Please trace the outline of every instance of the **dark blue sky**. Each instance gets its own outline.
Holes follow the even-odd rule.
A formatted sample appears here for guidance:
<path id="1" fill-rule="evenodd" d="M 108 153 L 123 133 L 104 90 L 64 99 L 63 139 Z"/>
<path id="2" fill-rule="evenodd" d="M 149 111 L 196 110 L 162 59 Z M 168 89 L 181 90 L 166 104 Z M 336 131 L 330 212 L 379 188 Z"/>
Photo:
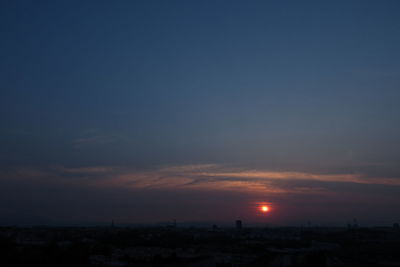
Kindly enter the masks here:
<path id="1" fill-rule="evenodd" d="M 97 180 L 106 172 L 109 182 L 119 180 L 114 176 L 129 173 L 135 182 L 142 171 L 148 172 L 146 177 L 158 176 L 168 168 L 168 176 L 199 176 L 179 169 L 185 166 L 197 166 L 215 179 L 215 172 L 226 174 L 223 179 L 231 181 L 233 176 L 249 188 L 246 197 L 231 197 L 236 206 L 254 200 L 281 203 L 279 222 L 303 220 L 306 215 L 286 217 L 284 210 L 292 210 L 293 187 L 309 188 L 312 194 L 322 188 L 331 193 L 336 191 L 336 199 L 348 203 L 357 198 L 348 192 L 354 185 L 361 198 L 380 209 L 400 199 L 390 199 L 378 205 L 372 195 L 387 195 L 387 191 L 398 193 L 400 134 L 400 16 L 400 3 L 396 1 L 361 1 L 3 1 L 0 5 L 0 111 L 1 117 L 0 162 L 3 186 L 25 187 L 24 181 L 34 173 L 36 193 L 43 199 L 37 203 L 55 201 L 56 196 L 45 197 L 49 185 L 44 177 L 68 177 L 74 180 L 74 188 L 96 191 L 96 200 L 102 195 L 85 182 L 80 186 L 78 181 Z M 251 194 L 247 170 L 263 173 L 267 171 L 297 173 L 305 185 L 299 186 L 291 173 L 278 187 L 291 191 L 273 198 L 270 190 Z M 30 216 L 64 220 L 63 214 L 52 216 L 20 204 L 23 198 L 29 202 L 29 192 L 20 192 L 21 200 L 14 203 L 12 214 L 28 212 Z M 219 218 L 210 206 L 209 212 L 198 216 L 178 208 L 173 216 L 184 219 L 231 220 L 229 216 Z M 236 189 L 215 192 L 202 188 L 178 189 L 181 185 L 171 181 L 171 190 L 195 190 L 197 194 L 237 194 Z M 136 187 L 142 198 L 161 199 L 164 191 L 158 196 L 152 188 L 152 181 L 148 194 Z M 156 215 L 144 211 L 142 221 L 164 220 L 170 214 Z M 97 213 L 92 216 L 78 216 L 78 220 L 101 220 L 112 215 Z M 348 211 L 336 211 L 341 221 L 359 211 L 355 208 Z M 56 182 L 66 195 L 74 194 L 85 195 Z M 181 197 L 176 202 L 186 206 L 195 205 L 190 197 Z M 327 178 L 323 175 L 357 175 L 344 182 L 343 177 Z M 398 210 L 389 209 L 384 218 L 392 221 L 391 213 Z M 126 221 L 136 220 L 128 216 L 114 215 Z M 177 173 L 170 174 L 170 166 L 179 166 Z M 358 212 L 367 219 L 374 220 L 373 215 Z M 118 190 L 132 190 L 119 183 Z M 321 208 L 316 207 L 311 214 L 321 213 Z M 102 172 L 92 168 L 112 168 Z M 13 185 L 18 176 L 21 184 Z M 301 192 L 303 199 L 311 196 Z M 212 170 L 203 164 L 213 164 Z M 276 179 L 266 175 L 265 180 Z M 322 175 L 318 180 L 313 175 Z M 275 182 L 267 187 L 277 186 Z"/>

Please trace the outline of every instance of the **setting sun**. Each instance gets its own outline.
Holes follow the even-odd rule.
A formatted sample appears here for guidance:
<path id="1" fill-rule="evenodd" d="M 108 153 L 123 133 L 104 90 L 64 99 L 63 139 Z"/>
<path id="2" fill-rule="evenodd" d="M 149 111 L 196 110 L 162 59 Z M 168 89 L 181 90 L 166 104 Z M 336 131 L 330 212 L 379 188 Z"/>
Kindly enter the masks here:
<path id="1" fill-rule="evenodd" d="M 269 207 L 267 206 L 261 206 L 261 208 L 260 208 L 262 212 L 268 212 L 269 211 Z"/>

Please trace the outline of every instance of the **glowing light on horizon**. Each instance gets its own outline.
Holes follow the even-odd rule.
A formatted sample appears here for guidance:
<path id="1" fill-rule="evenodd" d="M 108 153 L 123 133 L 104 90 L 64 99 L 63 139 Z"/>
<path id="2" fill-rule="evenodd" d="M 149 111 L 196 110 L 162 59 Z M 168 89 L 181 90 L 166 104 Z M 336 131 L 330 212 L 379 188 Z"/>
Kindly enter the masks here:
<path id="1" fill-rule="evenodd" d="M 260 210 L 264 213 L 268 212 L 270 209 L 268 206 L 264 205 L 260 207 Z"/>

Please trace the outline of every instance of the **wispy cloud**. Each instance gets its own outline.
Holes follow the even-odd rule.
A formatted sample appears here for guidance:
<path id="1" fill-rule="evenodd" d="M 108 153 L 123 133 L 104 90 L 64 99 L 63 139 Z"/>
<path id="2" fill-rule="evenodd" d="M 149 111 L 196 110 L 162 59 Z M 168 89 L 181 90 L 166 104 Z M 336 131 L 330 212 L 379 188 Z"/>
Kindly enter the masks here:
<path id="1" fill-rule="evenodd" d="M 269 180 L 306 180 L 326 182 L 358 183 L 363 184 L 381 184 L 400 185 L 400 180 L 392 178 L 368 178 L 361 174 L 327 174 L 304 172 L 273 171 L 253 170 L 239 170 L 237 171 L 206 172 L 197 174 L 209 177 L 234 177 L 244 179 Z"/>
<path id="2" fill-rule="evenodd" d="M 92 135 L 94 136 L 90 136 L 77 138 L 73 141 L 74 148 L 79 148 L 83 146 L 92 145 L 101 145 L 113 143 L 115 142 L 115 138 L 113 136 L 103 135 Z"/>
<path id="3" fill-rule="evenodd" d="M 104 131 L 96 129 L 89 129 L 81 132 L 79 136 L 72 140 L 73 147 L 77 149 L 84 148 L 82 147 L 101 146 L 115 144 L 122 141 L 128 141 L 120 135 L 115 133 L 111 133 L 107 131 Z"/>
<path id="4" fill-rule="evenodd" d="M 103 187 L 115 187 L 131 189 L 154 190 L 212 190 L 275 194 L 286 193 L 304 193 L 311 194 L 326 193 L 329 189 L 328 183 L 344 183 L 378 185 L 400 185 L 400 179 L 390 178 L 373 178 L 360 174 L 347 173 L 339 174 L 314 173 L 310 172 L 278 171 L 259 170 L 228 167 L 216 164 L 197 164 L 194 165 L 165 166 L 149 170 L 137 170 L 125 167 L 96 166 L 75 168 L 59 167 L 53 167 L 45 170 L 23 169 L 8 173 L 8 177 L 13 177 L 17 179 L 27 179 L 47 183 L 66 183 L 80 186 Z"/>

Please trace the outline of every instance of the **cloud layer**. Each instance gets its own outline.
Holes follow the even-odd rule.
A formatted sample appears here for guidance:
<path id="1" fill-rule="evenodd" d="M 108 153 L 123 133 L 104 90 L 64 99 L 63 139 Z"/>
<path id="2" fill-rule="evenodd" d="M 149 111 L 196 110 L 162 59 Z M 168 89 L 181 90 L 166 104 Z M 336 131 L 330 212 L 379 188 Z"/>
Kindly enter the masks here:
<path id="1" fill-rule="evenodd" d="M 263 222 L 266 218 L 260 217 L 255 206 L 259 203 L 269 203 L 273 208 L 268 218 L 268 222 L 287 223 L 308 220 L 322 220 L 332 221 L 350 219 L 354 217 L 363 218 L 392 218 L 392 214 L 396 214 L 400 184 L 395 178 L 373 177 L 359 173 L 323 173 L 251 169 L 215 164 L 195 164 L 187 165 L 162 166 L 150 169 L 136 169 L 118 166 L 103 166 L 69 167 L 57 166 L 38 168 L 23 168 L 2 170 L 0 174 L 1 194 L 1 203 L 14 203 L 3 207 L 4 210 L 16 211 L 18 215 L 27 213 L 63 220 L 88 220 L 97 221 L 112 217 L 127 222 L 142 222 L 157 221 L 174 218 L 181 220 L 192 220 L 231 221 L 237 218 L 243 218 L 247 221 Z"/>
<path id="2" fill-rule="evenodd" d="M 2 173 L 2 179 L 12 179 L 33 180 L 44 183 L 62 183 L 86 186 L 122 187 L 123 188 L 155 190 L 160 189 L 189 190 L 210 190 L 233 191 L 255 193 L 317 193 L 328 189 L 330 183 L 369 185 L 389 185 L 396 186 L 400 185 L 400 180 L 395 178 L 372 177 L 358 173 L 323 173 L 259 170 L 225 166 L 216 164 L 198 164 L 194 165 L 163 166 L 154 169 L 142 170 L 136 170 L 125 167 L 99 166 L 73 168 L 61 167 L 55 167 L 40 169 L 22 168 Z"/>

